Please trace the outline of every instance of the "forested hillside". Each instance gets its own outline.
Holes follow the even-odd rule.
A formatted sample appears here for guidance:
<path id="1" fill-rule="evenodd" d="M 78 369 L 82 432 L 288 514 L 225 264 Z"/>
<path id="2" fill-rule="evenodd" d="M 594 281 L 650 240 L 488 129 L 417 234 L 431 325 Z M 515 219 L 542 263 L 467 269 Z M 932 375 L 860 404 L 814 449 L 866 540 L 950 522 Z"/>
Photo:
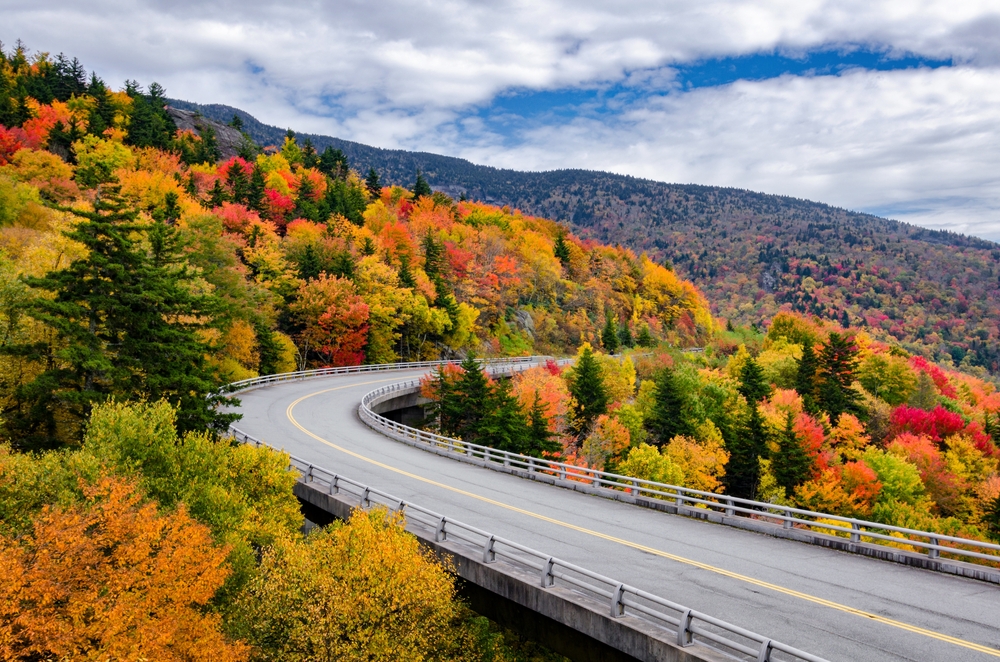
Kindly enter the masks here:
<path id="1" fill-rule="evenodd" d="M 669 260 L 679 276 L 690 279 L 709 297 L 715 314 L 739 324 L 762 324 L 781 309 L 793 310 L 866 327 L 873 336 L 898 341 L 910 350 L 935 360 L 1000 373 L 1000 245 L 948 232 L 934 231 L 808 201 L 729 188 L 662 183 L 606 173 L 579 170 L 527 173 L 475 165 L 465 160 L 431 154 L 381 149 L 313 134 L 308 138 L 320 149 L 330 146 L 341 150 L 360 172 L 374 167 L 386 182 L 410 185 L 419 169 L 436 190 L 502 205 L 568 223 L 582 235 L 649 253 L 656 261 Z M 236 112 L 251 135 L 263 144 L 279 144 L 285 131 L 265 125 L 228 106 L 174 103 L 198 109 L 207 116 L 227 123 Z"/>
<path id="2" fill-rule="evenodd" d="M 647 343 L 701 344 L 716 326 L 702 293 L 666 268 L 633 251 L 579 238 L 551 220 L 433 193 L 423 178 L 410 189 L 380 185 L 375 174 L 363 180 L 334 149 L 319 151 L 287 134 L 279 148 L 260 151 L 250 138 L 227 141 L 240 154 L 222 160 L 218 138 L 223 126 L 178 130 L 159 86 L 131 83 L 115 92 L 75 61 L 16 51 L 0 58 L 0 312 L 0 406 L 5 434 L 25 448 L 55 447 L 76 438 L 92 405 L 105 399 L 165 398 L 178 407 L 181 430 L 225 427 L 229 419 L 212 407 L 222 396 L 204 397 L 225 383 L 256 375 L 313 367 L 478 355 L 570 353 L 611 324 Z"/>

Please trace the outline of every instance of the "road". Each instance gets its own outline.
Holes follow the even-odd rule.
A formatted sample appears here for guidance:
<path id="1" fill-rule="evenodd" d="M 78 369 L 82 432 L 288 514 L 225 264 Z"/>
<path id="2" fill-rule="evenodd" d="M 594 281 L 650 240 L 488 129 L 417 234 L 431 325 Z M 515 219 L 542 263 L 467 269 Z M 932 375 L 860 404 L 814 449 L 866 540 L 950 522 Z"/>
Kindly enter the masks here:
<path id="1" fill-rule="evenodd" d="M 358 419 L 357 408 L 363 395 L 379 386 L 419 376 L 418 370 L 347 375 L 271 386 L 240 394 L 241 430 L 309 461 L 460 520 L 833 661 L 901 660 L 922 661 L 1000 661 L 1000 587 L 668 514 L 534 482 L 448 459 L 390 440 L 369 429 Z"/>

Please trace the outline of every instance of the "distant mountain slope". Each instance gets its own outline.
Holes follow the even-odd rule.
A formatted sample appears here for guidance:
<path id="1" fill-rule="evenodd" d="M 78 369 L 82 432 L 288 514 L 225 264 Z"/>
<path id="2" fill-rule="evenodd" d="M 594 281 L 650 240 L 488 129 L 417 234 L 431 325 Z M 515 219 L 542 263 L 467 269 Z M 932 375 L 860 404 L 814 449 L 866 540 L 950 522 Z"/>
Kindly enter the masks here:
<path id="1" fill-rule="evenodd" d="M 341 149 L 359 172 L 375 167 L 385 183 L 411 185 L 419 168 L 434 188 L 457 198 L 462 195 L 570 223 L 575 231 L 607 242 L 618 243 L 671 262 L 679 275 L 692 279 L 707 295 L 716 314 L 738 323 L 758 323 L 784 307 L 866 327 L 876 336 L 893 336 L 912 351 L 1000 374 L 1000 245 L 972 237 L 918 227 L 805 200 L 722 187 L 670 184 L 594 171 L 521 172 L 476 165 L 462 159 L 427 153 L 380 149 L 331 137 L 298 133 L 299 140 L 310 139 L 319 151 L 328 146 Z M 243 111 L 227 106 L 170 102 L 179 107 L 198 111 L 208 118 L 226 122 L 239 114 L 248 133 L 261 144 L 281 144 L 286 130 L 265 125 Z"/>

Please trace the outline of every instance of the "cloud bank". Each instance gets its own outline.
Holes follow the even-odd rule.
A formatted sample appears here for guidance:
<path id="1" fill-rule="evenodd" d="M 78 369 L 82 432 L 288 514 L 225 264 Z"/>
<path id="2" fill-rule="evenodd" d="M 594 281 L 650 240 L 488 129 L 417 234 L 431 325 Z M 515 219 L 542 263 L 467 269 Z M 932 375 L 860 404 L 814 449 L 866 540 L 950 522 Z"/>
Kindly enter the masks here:
<path id="1" fill-rule="evenodd" d="M 768 2 L 629 2 L 492 1 L 284 3 L 276 2 L 55 2 L 39 5 L 2 1 L 1 39 L 22 39 L 32 48 L 73 54 L 113 84 L 128 78 L 161 82 L 174 97 L 239 106 L 266 122 L 378 145 L 448 153 L 489 164 L 528 170 L 570 167 L 604 169 L 667 181 L 728 185 L 807 198 L 1000 240 L 1000 16 L 992 2 L 926 2 L 907 7 L 897 2 L 772 1 Z M 952 67 L 882 71 L 851 69 L 835 75 L 791 75 L 688 90 L 677 83 L 675 67 L 772 51 L 796 58 L 820 49 L 868 49 L 890 59 L 910 55 L 954 62 Z M 510 95 L 540 95 L 541 107 L 528 114 L 509 110 L 502 101 Z M 546 110 L 545 93 L 588 90 L 582 101 Z"/>

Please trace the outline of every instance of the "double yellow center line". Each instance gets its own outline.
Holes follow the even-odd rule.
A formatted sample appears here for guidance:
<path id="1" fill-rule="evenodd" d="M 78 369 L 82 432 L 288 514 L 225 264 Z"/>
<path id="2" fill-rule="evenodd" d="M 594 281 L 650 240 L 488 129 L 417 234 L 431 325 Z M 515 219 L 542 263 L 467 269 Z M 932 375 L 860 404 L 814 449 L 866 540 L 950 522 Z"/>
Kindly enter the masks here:
<path id="1" fill-rule="evenodd" d="M 304 400 L 334 391 L 389 381 L 396 381 L 398 378 L 377 380 L 325 389 L 300 397 L 289 405 L 286 410 L 287 419 L 298 429 L 310 437 L 336 450 L 363 461 L 409 478 L 520 514 L 664 558 L 809 602 L 917 634 L 996 657 L 1000 657 L 1000 650 L 916 626 L 751 577 L 677 555 L 556 519 L 511 505 L 411 473 L 357 453 L 337 445 L 319 436 L 302 426 L 293 415 L 294 408 Z"/>

